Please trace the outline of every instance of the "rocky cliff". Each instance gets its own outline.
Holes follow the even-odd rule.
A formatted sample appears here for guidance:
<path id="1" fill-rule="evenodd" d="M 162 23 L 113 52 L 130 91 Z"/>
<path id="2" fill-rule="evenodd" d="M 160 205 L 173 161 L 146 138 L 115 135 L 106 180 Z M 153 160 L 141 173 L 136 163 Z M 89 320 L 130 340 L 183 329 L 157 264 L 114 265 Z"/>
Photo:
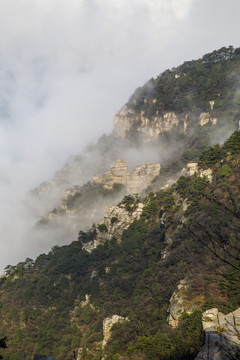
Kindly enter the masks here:
<path id="1" fill-rule="evenodd" d="M 203 328 L 205 332 L 205 342 L 204 346 L 198 355 L 194 360 L 200 360 L 204 359 L 211 360 L 224 360 L 231 359 L 236 360 L 240 358 L 240 308 L 226 315 L 220 312 L 219 312 L 217 308 L 213 308 L 204 312 L 202 319 Z"/>
<path id="2" fill-rule="evenodd" d="M 182 115 L 178 115 L 174 112 L 167 112 L 160 116 L 157 111 L 155 118 L 151 119 L 147 118 L 144 111 L 137 113 L 125 105 L 118 111 L 114 117 L 114 133 L 121 137 L 125 137 L 129 131 L 133 130 L 137 133 L 142 135 L 144 141 L 148 142 L 155 139 L 160 134 L 165 132 L 169 132 L 174 126 L 181 127 L 186 131 L 187 127 L 187 116 Z"/>
<path id="3" fill-rule="evenodd" d="M 45 184 L 37 190 L 39 196 L 45 196 L 56 187 L 60 189 L 54 210 L 47 214 L 46 233 L 42 232 L 43 226 L 39 226 L 40 240 L 59 242 L 60 235 L 64 240 L 64 246 L 54 246 L 49 253 L 39 255 L 36 260 L 28 259 L 14 266 L 9 265 L 0 279 L 0 315 L 2 336 L 6 335 L 10 344 L 5 351 L 7 360 L 16 358 L 30 360 L 35 353 L 47 353 L 58 359 L 73 359 L 84 360 L 105 358 L 117 360 L 152 359 L 194 359 L 204 343 L 201 318 L 203 309 L 214 307 L 222 308 L 228 312 L 239 307 L 240 272 L 239 267 L 239 233 L 240 133 L 236 131 L 223 146 L 211 147 L 201 155 L 217 132 L 223 140 L 239 120 L 239 107 L 235 106 L 234 81 L 230 76 L 240 63 L 240 48 L 237 53 L 231 48 L 217 52 L 197 61 L 185 63 L 177 69 L 169 70 L 139 89 L 115 118 L 115 136 L 107 136 L 82 158 L 75 161 L 74 184 L 68 177 L 67 166 L 49 185 Z M 204 314 L 203 325 L 206 331 L 206 343 L 197 359 L 215 360 L 229 350 L 229 343 L 239 346 L 239 310 L 226 316 L 213 309 Z M 130 148 L 134 149 L 132 157 L 142 158 L 128 166 L 124 159 Z M 177 174 L 181 175 L 188 162 L 189 176 L 182 176 L 174 183 L 166 181 Z M 134 167 L 146 159 L 146 153 L 154 156 L 153 162 Z M 67 218 L 70 230 L 75 230 L 74 238 L 64 231 Z M 149 184 L 155 179 L 155 189 L 147 194 Z M 128 195 L 145 189 L 144 195 Z M 114 146 L 120 140 L 129 146 Z M 82 179 L 81 172 L 83 163 L 86 171 Z M 48 224 L 52 224 L 52 233 L 48 232 Z M 107 172 L 114 158 L 118 158 Z M 202 165 L 198 161 L 200 155 Z"/>
<path id="4" fill-rule="evenodd" d="M 90 253 L 95 249 L 96 249 L 98 245 L 102 245 L 107 241 L 111 240 L 112 237 L 114 237 L 120 241 L 123 231 L 127 229 L 133 221 L 139 219 L 143 209 L 144 204 L 140 203 L 135 203 L 133 210 L 128 210 L 125 204 L 120 204 L 115 206 L 111 206 L 107 208 L 104 214 L 104 220 L 97 225 L 99 226 L 95 228 L 95 234 L 94 238 L 86 243 L 83 243 L 83 248 Z"/>
<path id="5" fill-rule="evenodd" d="M 102 175 L 95 175 L 89 183 L 82 187 L 77 185 L 70 188 L 65 191 L 57 206 L 52 210 L 47 212 L 47 214 L 38 223 L 46 226 L 57 222 L 60 227 L 62 222 L 65 222 L 76 231 L 80 226 L 83 230 L 89 227 L 95 222 L 99 222 L 103 214 L 106 207 L 119 201 L 124 194 L 129 194 L 140 193 L 146 189 L 160 172 L 160 164 L 153 164 L 149 162 L 145 162 L 140 166 L 135 167 L 132 172 L 128 172 L 127 167 L 127 163 L 125 159 L 116 159 L 114 164 L 109 171 Z"/>
<path id="6" fill-rule="evenodd" d="M 116 159 L 114 165 L 111 166 L 111 170 L 107 172 L 103 175 L 97 175 L 92 178 L 93 183 L 103 184 L 103 187 L 108 190 L 112 190 L 115 183 L 116 184 L 120 184 L 126 186 L 126 192 L 131 194 L 136 193 L 140 193 L 148 187 L 154 179 L 160 172 L 160 164 L 153 164 L 149 162 L 145 162 L 140 166 L 135 167 L 133 171 L 129 172 L 127 170 L 127 163 L 125 159 Z"/>
<path id="7" fill-rule="evenodd" d="M 179 129 L 179 131 L 186 133 L 188 127 L 193 127 L 194 123 L 199 125 L 204 126 L 209 123 L 212 125 L 216 125 L 218 120 L 216 116 L 213 111 L 207 112 L 203 112 L 193 117 L 191 113 L 184 113 L 180 114 L 173 111 L 165 112 L 160 115 L 158 109 L 154 116 L 148 117 L 147 116 L 144 111 L 137 112 L 125 105 L 118 111 L 114 117 L 114 133 L 118 136 L 125 138 L 129 132 L 134 131 L 136 134 L 141 135 L 142 140 L 145 142 L 150 142 L 155 139 L 161 134 L 169 132 L 175 127 Z M 211 109 L 213 109 L 214 101 L 210 101 L 211 105 Z"/>

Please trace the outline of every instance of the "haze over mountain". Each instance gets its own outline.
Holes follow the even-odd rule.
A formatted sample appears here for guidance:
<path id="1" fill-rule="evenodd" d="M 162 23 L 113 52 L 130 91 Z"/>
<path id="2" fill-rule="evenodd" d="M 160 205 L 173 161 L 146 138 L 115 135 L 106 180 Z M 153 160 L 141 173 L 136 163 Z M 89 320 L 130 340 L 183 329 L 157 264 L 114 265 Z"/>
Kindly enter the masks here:
<path id="1" fill-rule="evenodd" d="M 95 141 L 102 133 L 112 131 L 112 116 L 128 99 L 135 88 L 167 68 L 171 68 L 188 59 L 197 58 L 207 52 L 228 44 L 238 46 L 239 40 L 238 24 L 239 3 L 233 0 L 228 2 L 210 1 L 134 1 L 130 3 L 124 0 L 120 1 L 58 1 L 2 0 L 0 7 L 0 128 L 1 150 L 0 158 L 1 174 L 0 182 L 1 194 L 1 267 L 18 261 L 27 256 L 36 256 L 42 245 L 36 250 L 31 248 L 31 241 L 24 236 L 37 219 L 28 216 L 19 204 L 27 192 L 43 181 L 52 178 L 55 172 L 63 166 L 69 157 L 78 153 L 90 141 Z"/>
<path id="2" fill-rule="evenodd" d="M 240 223 L 239 193 L 240 175 L 240 98 L 239 85 L 240 47 L 227 46 L 206 54 L 199 59 L 185 62 L 150 79 L 142 86 L 138 87 L 114 117 L 114 133 L 100 137 L 96 144 L 89 146 L 70 161 L 49 181 L 42 183 L 26 196 L 23 205 L 28 219 L 32 221 L 32 229 L 26 236 L 36 248 L 55 244 L 48 253 L 41 253 L 36 259 L 26 258 L 16 264 L 8 265 L 0 279 L 0 347 L 7 340 L 8 348 L 4 350 L 5 360 L 31 360 L 37 354 L 47 354 L 56 359 L 98 360 L 103 358 L 107 360 L 238 360 L 240 351 L 239 331 L 240 303 L 239 293 L 240 283 L 239 251 Z"/>

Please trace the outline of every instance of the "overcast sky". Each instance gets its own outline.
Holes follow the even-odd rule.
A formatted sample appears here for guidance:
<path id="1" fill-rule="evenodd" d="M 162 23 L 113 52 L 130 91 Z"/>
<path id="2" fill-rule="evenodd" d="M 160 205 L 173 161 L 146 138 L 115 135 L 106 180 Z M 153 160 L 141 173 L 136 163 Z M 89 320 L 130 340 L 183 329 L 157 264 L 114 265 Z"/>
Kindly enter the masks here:
<path id="1" fill-rule="evenodd" d="M 94 141 L 103 133 L 111 132 L 114 113 L 126 102 L 136 87 L 143 85 L 148 79 L 187 60 L 195 59 L 210 51 L 229 45 L 240 46 L 240 0 L 64 0 L 0 0 L 0 182 L 1 216 L 0 220 L 1 242 L 0 268 L 19 259 L 21 243 L 14 242 L 12 229 L 17 221 L 14 211 L 17 204 L 28 190 L 43 181 L 51 178 L 54 174 L 66 161 L 69 156 L 77 153 L 90 141 Z"/>

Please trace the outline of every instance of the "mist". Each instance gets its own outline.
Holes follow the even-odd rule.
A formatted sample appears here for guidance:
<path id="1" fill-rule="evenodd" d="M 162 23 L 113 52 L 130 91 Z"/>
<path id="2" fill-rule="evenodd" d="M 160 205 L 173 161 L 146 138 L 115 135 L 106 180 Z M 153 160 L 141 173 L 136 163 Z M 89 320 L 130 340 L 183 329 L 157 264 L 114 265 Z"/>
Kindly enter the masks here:
<path id="1" fill-rule="evenodd" d="M 2 0 L 0 6 L 0 176 L 1 214 L 0 222 L 1 240 L 0 269 L 9 264 L 13 264 L 27 257 L 35 257 L 38 253 L 48 251 L 51 244 L 34 243 L 28 235 L 38 218 L 40 212 L 46 208 L 46 203 L 36 212 L 27 210 L 23 204 L 27 193 L 44 181 L 50 180 L 57 170 L 61 169 L 71 157 L 80 153 L 88 143 L 95 143 L 103 133 L 109 134 L 112 130 L 112 120 L 115 113 L 125 103 L 136 88 L 166 69 L 178 65 L 184 61 L 193 59 L 222 46 L 232 45 L 239 46 L 238 18 L 240 13 L 240 4 L 234 0 L 227 2 L 213 0 L 212 2 L 193 0 L 134 0 L 130 2 L 123 0 L 68 0 Z M 94 157 L 88 159 L 89 172 L 82 169 L 82 174 L 77 181 L 81 184 L 98 168 Z"/>

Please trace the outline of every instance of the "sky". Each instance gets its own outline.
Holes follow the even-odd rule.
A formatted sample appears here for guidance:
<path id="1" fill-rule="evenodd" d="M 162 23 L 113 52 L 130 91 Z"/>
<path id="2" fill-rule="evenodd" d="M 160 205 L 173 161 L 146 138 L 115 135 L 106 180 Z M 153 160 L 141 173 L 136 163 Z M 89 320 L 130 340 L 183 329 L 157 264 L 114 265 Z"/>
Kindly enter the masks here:
<path id="1" fill-rule="evenodd" d="M 0 200 L 0 225 L 1 235 L 0 270 L 10 263 L 12 264 L 31 254 L 31 241 L 21 240 L 24 228 L 21 224 L 23 220 L 16 210 L 27 192 L 43 181 L 51 179 L 56 171 L 64 165 L 69 157 L 80 152 L 89 142 L 94 142 L 101 135 L 112 131 L 114 113 L 122 107 L 136 88 L 142 85 L 150 78 L 156 76 L 166 69 L 180 64 L 185 61 L 199 58 L 206 53 L 227 45 L 240 46 L 239 22 L 240 18 L 240 2 L 235 0 L 50 0 L 0 0 Z"/>

